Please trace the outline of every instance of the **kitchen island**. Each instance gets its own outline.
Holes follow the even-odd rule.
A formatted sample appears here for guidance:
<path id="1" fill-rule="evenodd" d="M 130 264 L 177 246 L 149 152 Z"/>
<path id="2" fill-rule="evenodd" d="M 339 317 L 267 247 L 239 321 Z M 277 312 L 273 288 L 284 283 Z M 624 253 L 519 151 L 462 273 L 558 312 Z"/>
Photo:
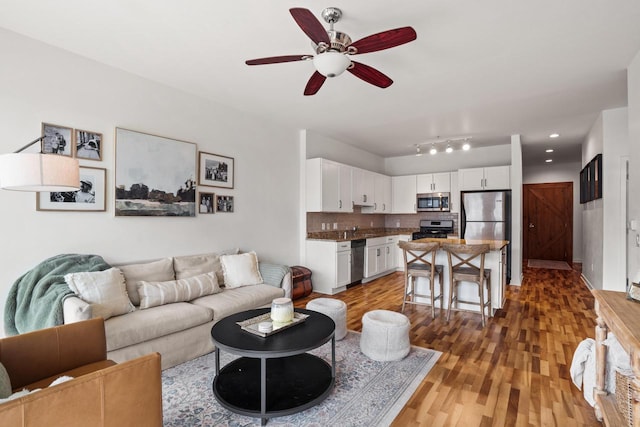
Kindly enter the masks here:
<path id="1" fill-rule="evenodd" d="M 491 316 L 499 309 L 503 307 L 505 296 L 507 279 L 506 256 L 506 247 L 509 242 L 505 240 L 485 240 L 425 238 L 412 241 L 416 242 L 437 242 L 441 244 L 489 244 L 490 252 L 485 255 L 485 269 L 491 269 L 491 313 L 484 313 Z M 447 253 L 440 248 L 436 254 L 436 264 L 443 266 L 443 276 L 444 308 L 447 309 L 450 289 L 449 268 Z M 479 299 L 477 285 L 463 281 L 458 288 L 459 299 L 473 301 Z M 427 278 L 418 277 L 416 281 L 416 294 L 429 295 L 429 283 Z M 479 312 L 479 307 L 467 304 L 460 303 L 458 309 Z M 429 298 L 416 298 L 417 302 L 429 303 Z M 436 308 L 440 307 L 439 299 L 436 303 Z M 440 289 L 437 285 L 434 289 Z"/>

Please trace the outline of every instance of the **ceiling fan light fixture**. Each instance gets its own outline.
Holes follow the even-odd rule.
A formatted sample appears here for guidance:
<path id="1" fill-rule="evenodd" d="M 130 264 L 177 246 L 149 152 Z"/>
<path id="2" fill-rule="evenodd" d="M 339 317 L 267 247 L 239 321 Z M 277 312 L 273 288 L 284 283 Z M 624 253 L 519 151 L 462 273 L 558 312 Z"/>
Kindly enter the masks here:
<path id="1" fill-rule="evenodd" d="M 314 66 L 318 72 L 326 77 L 336 77 L 343 73 L 351 64 L 351 62 L 345 54 L 333 51 L 328 51 L 316 55 L 313 59 Z"/>

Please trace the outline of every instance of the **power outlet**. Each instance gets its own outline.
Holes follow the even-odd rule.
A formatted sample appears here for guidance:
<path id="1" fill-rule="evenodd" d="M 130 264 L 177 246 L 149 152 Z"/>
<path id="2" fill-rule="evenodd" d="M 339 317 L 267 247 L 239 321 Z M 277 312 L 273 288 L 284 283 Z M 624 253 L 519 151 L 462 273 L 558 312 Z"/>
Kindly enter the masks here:
<path id="1" fill-rule="evenodd" d="M 322 231 L 325 231 L 326 228 L 325 223 L 322 223 L 321 226 Z"/>
<path id="2" fill-rule="evenodd" d="M 400 221 L 396 221 L 396 228 L 400 228 Z"/>
<path id="3" fill-rule="evenodd" d="M 333 229 L 336 230 L 338 229 L 338 223 L 333 223 Z"/>
<path id="4" fill-rule="evenodd" d="M 372 226 L 373 228 L 374 223 L 372 220 L 370 223 L 371 228 Z"/>

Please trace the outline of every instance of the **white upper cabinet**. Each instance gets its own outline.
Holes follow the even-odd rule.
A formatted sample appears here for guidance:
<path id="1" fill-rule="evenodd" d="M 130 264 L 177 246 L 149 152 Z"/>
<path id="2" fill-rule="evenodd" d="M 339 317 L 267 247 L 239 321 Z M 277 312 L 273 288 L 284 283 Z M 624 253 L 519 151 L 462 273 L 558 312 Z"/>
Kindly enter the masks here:
<path id="1" fill-rule="evenodd" d="M 407 176 L 395 176 L 391 178 L 392 186 L 392 213 L 416 213 L 416 175 L 409 175 Z"/>
<path id="2" fill-rule="evenodd" d="M 442 172 L 444 173 L 423 174 L 417 175 L 417 194 L 429 193 L 450 192 L 450 172 Z"/>
<path id="3" fill-rule="evenodd" d="M 385 175 L 379 174 L 375 174 L 375 190 L 374 213 L 391 213 L 392 205 L 392 199 L 391 195 L 392 191 L 391 177 Z"/>
<path id="4" fill-rule="evenodd" d="M 320 158 L 308 159 L 306 163 L 306 207 L 308 212 L 353 212 L 351 193 L 351 167 L 346 165 Z"/>
<path id="5" fill-rule="evenodd" d="M 495 167 L 460 169 L 458 172 L 458 183 L 460 191 L 479 190 L 499 190 L 510 189 L 510 166 L 497 166 Z"/>
<path id="6" fill-rule="evenodd" d="M 363 169 L 352 167 L 352 196 L 354 205 L 367 206 L 374 206 L 375 173 Z"/>

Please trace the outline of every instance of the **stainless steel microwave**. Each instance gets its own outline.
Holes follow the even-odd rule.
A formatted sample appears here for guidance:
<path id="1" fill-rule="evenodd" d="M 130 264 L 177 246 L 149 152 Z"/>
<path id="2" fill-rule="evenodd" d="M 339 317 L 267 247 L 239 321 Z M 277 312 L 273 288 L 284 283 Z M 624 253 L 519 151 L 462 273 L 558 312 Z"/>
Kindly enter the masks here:
<path id="1" fill-rule="evenodd" d="M 432 211 L 445 212 L 450 212 L 450 193 L 446 192 L 442 192 L 440 193 L 431 193 L 417 194 L 417 201 L 416 206 L 418 212 Z"/>

